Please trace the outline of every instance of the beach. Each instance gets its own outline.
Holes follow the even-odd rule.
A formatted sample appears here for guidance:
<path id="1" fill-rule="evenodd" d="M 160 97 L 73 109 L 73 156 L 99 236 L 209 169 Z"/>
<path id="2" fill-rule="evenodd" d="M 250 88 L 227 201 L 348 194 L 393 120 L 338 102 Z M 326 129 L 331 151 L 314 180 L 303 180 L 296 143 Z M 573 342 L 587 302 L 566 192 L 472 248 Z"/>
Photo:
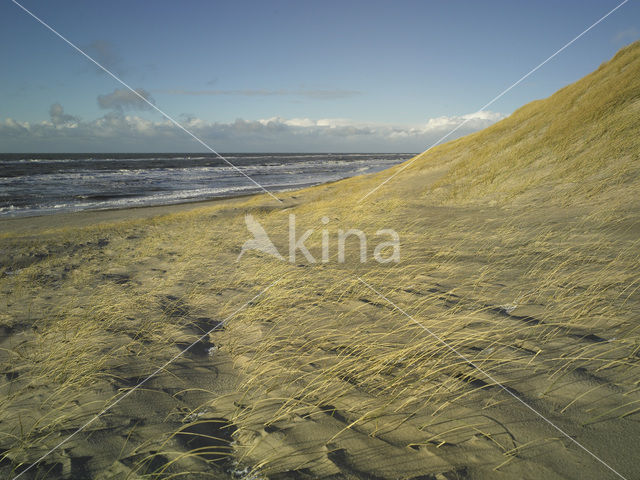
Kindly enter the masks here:
<path id="1" fill-rule="evenodd" d="M 470 479 L 638 478 L 637 441 L 640 435 L 639 275 L 640 195 L 637 128 L 640 67 L 640 44 L 635 43 L 588 76 L 544 100 L 533 102 L 487 129 L 434 148 L 388 170 L 278 194 L 281 203 L 264 194 L 193 203 L 0 220 L 0 327 L 3 333 L 0 348 L 0 474 L 7 478 L 69 478 Z M 242 250 L 257 221 L 281 257 L 263 248 Z M 309 257 L 298 247 L 291 256 L 292 220 L 295 241 L 310 231 L 304 242 Z M 354 234 L 340 243 L 340 233 L 358 229 L 367 240 L 363 255 L 361 236 Z M 393 230 L 399 239 L 397 261 L 389 232 Z"/>

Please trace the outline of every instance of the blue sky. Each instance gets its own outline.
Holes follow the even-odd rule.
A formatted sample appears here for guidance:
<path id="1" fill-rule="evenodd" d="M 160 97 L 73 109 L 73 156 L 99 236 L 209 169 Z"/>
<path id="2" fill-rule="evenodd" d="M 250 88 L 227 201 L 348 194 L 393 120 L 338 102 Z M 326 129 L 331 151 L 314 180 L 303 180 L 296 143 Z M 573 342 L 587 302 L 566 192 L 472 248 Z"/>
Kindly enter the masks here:
<path id="1" fill-rule="evenodd" d="M 339 1 L 127 2 L 23 0 L 23 5 L 168 112 L 218 151 L 421 151 L 462 118 L 471 118 L 460 134 L 483 128 L 532 100 L 545 97 L 597 68 L 623 46 L 640 38 L 640 1 L 632 0 L 479 116 L 474 114 L 480 107 L 619 3 L 607 0 L 527 1 Z M 157 113 L 129 97 L 118 84 L 8 0 L 1 0 L 0 5 L 0 151 L 202 151 L 202 147 L 170 125 Z"/>

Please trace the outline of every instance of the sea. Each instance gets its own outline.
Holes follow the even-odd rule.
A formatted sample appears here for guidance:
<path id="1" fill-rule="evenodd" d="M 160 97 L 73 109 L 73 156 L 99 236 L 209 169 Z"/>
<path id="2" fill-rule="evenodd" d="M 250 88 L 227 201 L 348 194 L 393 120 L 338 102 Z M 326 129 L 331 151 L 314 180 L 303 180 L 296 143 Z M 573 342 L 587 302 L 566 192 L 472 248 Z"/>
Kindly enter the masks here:
<path id="1" fill-rule="evenodd" d="M 62 212 L 125 208 L 173 204 L 260 193 L 261 189 L 234 168 L 214 154 L 178 154 L 174 153 L 122 154 L 75 154 L 0 154 L 0 218 L 46 215 Z M 290 190 L 383 170 L 410 158 L 416 154 L 409 153 L 377 154 L 373 153 L 233 153 L 222 155 L 233 165 L 271 192 Z"/>

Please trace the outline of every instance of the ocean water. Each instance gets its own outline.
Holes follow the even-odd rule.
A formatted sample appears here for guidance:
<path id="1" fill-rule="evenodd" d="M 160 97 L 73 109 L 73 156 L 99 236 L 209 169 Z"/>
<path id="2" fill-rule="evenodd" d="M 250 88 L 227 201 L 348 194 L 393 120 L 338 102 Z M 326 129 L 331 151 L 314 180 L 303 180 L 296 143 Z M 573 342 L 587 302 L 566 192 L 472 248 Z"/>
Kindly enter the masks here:
<path id="1" fill-rule="evenodd" d="M 92 209 L 107 209 L 170 204 L 257 193 L 261 191 L 257 186 L 215 155 L 199 154 L 0 154 L 0 218 L 40 215 Z M 224 157 L 267 189 L 274 192 L 314 185 L 362 174 L 377 172 L 410 158 L 415 154 L 281 154 L 265 153 L 261 154 L 229 154 Z"/>

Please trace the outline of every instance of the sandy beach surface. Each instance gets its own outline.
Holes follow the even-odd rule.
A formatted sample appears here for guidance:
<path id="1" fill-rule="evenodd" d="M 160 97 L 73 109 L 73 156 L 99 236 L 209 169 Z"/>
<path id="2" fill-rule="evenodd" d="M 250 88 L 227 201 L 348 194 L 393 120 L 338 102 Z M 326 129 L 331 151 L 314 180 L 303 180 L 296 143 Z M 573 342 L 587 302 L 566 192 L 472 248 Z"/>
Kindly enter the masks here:
<path id="1" fill-rule="evenodd" d="M 430 150 L 393 170 L 280 194 L 281 204 L 264 195 L 172 206 L 76 213 L 0 221 L 0 477 L 94 479 L 229 478 L 268 479 L 640 479 L 637 442 L 640 437 L 640 43 L 624 49 L 613 59 L 588 76 L 547 99 L 534 102 L 485 130 Z M 238 258 L 244 243 L 253 237 L 247 229 L 247 213 L 260 224 L 284 259 L 251 249 Z M 400 240 L 399 262 L 379 263 L 373 253 L 390 236 L 375 232 L 395 230 Z M 290 215 L 295 215 L 296 240 L 311 229 L 305 244 L 315 264 L 298 249 L 295 261 L 289 261 Z M 360 229 L 367 236 L 366 262 L 361 262 L 358 237 L 350 236 L 345 242 L 344 261 L 340 261 L 338 230 Z M 390 259 L 392 246 L 378 249 L 378 257 Z M 329 249 L 323 262 L 323 240 Z"/>

